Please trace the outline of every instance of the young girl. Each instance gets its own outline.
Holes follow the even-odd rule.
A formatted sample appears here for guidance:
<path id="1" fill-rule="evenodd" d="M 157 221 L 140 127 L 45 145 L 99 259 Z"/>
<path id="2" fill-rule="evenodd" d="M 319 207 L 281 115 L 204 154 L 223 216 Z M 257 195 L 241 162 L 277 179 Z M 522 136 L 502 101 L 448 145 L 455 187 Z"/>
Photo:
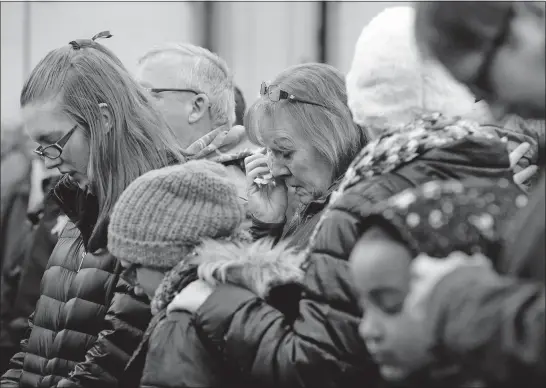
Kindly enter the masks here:
<path id="1" fill-rule="evenodd" d="M 385 380 L 421 385 L 428 383 L 455 386 L 465 386 L 480 380 L 481 376 L 473 376 L 467 367 L 461 374 L 460 365 L 453 365 L 450 361 L 430 348 L 431 340 L 435 335 L 433 329 L 427 325 L 417 324 L 414 315 L 419 313 L 415 307 L 408 305 L 406 300 L 410 287 L 410 263 L 420 254 L 442 258 L 457 250 L 472 255 L 479 254 L 493 258 L 498 257 L 503 227 L 506 220 L 526 203 L 526 196 L 517 188 L 506 180 L 500 180 L 498 186 L 493 186 L 455 182 L 430 182 L 418 188 L 405 191 L 376 206 L 363 222 L 367 227 L 350 255 L 351 270 L 356 291 L 364 313 L 359 330 L 373 359 L 380 367 L 380 371 Z"/>

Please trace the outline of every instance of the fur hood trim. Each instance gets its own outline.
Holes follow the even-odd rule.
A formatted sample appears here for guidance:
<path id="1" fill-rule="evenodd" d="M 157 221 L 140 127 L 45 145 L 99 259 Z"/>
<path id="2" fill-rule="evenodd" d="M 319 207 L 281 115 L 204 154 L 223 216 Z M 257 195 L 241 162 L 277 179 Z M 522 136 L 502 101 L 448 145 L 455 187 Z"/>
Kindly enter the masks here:
<path id="1" fill-rule="evenodd" d="M 243 240 L 213 240 L 209 239 L 204 241 L 195 251 L 193 255 L 183 260 L 167 274 L 157 290 L 151 304 L 152 314 L 156 314 L 165 308 L 186 285 L 199 278 L 213 287 L 219 284 L 231 283 L 246 288 L 265 299 L 273 287 L 285 284 L 302 284 L 303 274 L 301 267 L 303 260 L 303 253 L 288 247 L 287 243 L 281 242 L 274 246 L 274 241 L 270 239 L 264 239 L 254 242 Z"/>
<path id="2" fill-rule="evenodd" d="M 287 243 L 280 243 L 274 246 L 272 239 L 263 239 L 250 244 L 225 244 L 212 240 L 207 242 L 200 251 L 199 257 L 202 261 L 198 268 L 198 277 L 212 286 L 226 283 L 235 284 L 248 289 L 264 299 L 268 296 L 270 290 L 276 286 L 293 283 L 301 284 L 303 277 L 301 266 L 304 256 L 294 248 L 287 247 Z"/>

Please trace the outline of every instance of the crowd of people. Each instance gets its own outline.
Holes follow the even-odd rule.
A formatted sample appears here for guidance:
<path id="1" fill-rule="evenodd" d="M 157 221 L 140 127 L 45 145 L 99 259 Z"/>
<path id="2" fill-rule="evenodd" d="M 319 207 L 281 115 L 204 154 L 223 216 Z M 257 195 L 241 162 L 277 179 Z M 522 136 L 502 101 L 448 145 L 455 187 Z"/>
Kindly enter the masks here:
<path id="1" fill-rule="evenodd" d="M 545 382 L 544 266 L 545 200 L 545 7 L 543 2 L 425 2 L 385 9 L 362 29 L 348 75 L 322 62 L 293 65 L 260 86 L 260 97 L 248 108 L 225 60 L 206 49 L 188 43 L 160 44 L 140 57 L 135 75 L 99 40 L 113 38 L 109 32 L 73 41 L 48 53 L 32 71 L 20 92 L 21 120 L 2 141 L 1 368 L 0 387 L 98 387 L 102 388 L 227 387 L 452 387 L 543 386 Z M 30 154 L 28 141 L 39 144 Z"/>

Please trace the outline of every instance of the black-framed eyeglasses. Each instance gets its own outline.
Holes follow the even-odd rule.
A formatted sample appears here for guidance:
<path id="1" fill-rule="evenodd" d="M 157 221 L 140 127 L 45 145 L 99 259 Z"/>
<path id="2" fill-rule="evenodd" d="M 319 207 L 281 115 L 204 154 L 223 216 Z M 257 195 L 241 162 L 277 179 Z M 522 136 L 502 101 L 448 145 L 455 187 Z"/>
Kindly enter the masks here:
<path id="1" fill-rule="evenodd" d="M 60 139 L 56 143 L 49 145 L 45 147 L 39 146 L 33 151 L 41 157 L 45 157 L 52 160 L 58 159 L 61 155 L 63 151 L 64 147 L 75 130 L 77 129 L 78 125 L 76 125 Z"/>
<path id="2" fill-rule="evenodd" d="M 266 82 L 262 82 L 260 90 L 260 96 L 267 96 L 271 102 L 277 102 L 281 100 L 286 100 L 294 102 L 299 102 L 319 106 L 326 108 L 323 104 L 317 103 L 312 101 L 299 98 L 294 95 L 282 90 L 279 86 L 275 85 L 269 85 L 268 86 Z"/>
<path id="3" fill-rule="evenodd" d="M 197 95 L 202 93 L 202 92 L 192 89 L 169 88 L 168 88 L 145 88 L 148 92 L 153 93 L 172 92 L 188 92 L 193 93 Z"/>
<path id="4" fill-rule="evenodd" d="M 485 58 L 477 72 L 474 80 L 469 83 L 470 88 L 478 100 L 492 101 L 496 99 L 496 92 L 494 91 L 490 81 L 492 67 L 497 53 L 501 47 L 505 44 L 510 32 L 510 26 L 514 16 L 514 9 L 509 9 L 499 31 L 497 36 L 493 40 L 491 46 L 486 53 Z"/>

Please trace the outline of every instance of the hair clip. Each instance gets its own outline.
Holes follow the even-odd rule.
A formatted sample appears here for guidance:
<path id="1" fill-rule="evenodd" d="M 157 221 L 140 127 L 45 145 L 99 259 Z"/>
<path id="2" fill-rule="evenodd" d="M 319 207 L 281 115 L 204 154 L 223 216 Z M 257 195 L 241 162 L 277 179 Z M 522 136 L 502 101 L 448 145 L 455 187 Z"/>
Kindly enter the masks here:
<path id="1" fill-rule="evenodd" d="M 92 39 L 94 42 L 97 39 L 102 39 L 111 38 L 112 36 L 109 31 L 104 31 L 95 35 Z"/>
<path id="2" fill-rule="evenodd" d="M 69 45 L 71 45 L 74 50 L 78 50 L 82 47 L 75 41 L 71 41 L 70 43 L 69 41 Z"/>

